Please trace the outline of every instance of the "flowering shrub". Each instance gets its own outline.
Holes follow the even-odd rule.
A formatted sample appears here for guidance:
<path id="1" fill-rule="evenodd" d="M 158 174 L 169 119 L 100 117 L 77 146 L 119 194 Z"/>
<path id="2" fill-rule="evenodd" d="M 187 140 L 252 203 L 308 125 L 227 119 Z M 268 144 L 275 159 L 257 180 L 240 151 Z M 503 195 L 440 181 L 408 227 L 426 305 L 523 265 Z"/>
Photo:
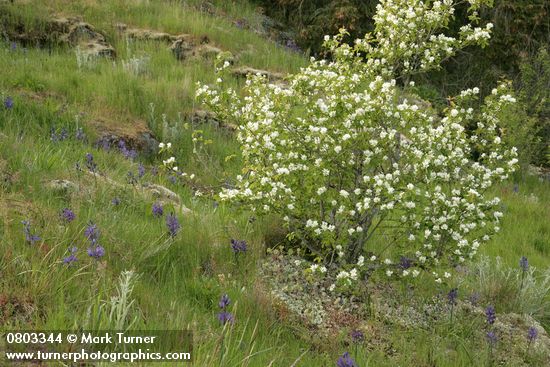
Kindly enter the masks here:
<path id="1" fill-rule="evenodd" d="M 325 36 L 325 46 L 333 56 L 333 61 L 316 60 L 296 74 L 288 77 L 286 85 L 270 84 L 263 76 L 248 77 L 242 98 L 235 90 L 224 88 L 223 80 L 230 63 L 219 64 L 217 87 L 199 86 L 197 96 L 222 119 L 237 122 L 244 164 L 243 174 L 237 177 L 237 185 L 220 192 L 221 199 L 242 202 L 258 213 L 278 213 L 283 217 L 292 235 L 297 238 L 308 252 L 327 264 L 336 264 L 343 269 L 339 280 L 348 282 L 373 269 L 383 269 L 387 277 L 418 275 L 418 269 L 437 270 L 432 273 L 438 282 L 451 276 L 447 270 L 473 256 L 479 247 L 500 226 L 499 198 L 490 198 L 484 193 L 494 184 L 508 177 L 517 162 L 515 148 L 509 149 L 501 142 L 498 112 L 506 105 L 515 101 L 508 84 L 502 83 L 482 102 L 477 88 L 469 89 L 451 99 L 448 107 L 440 111 L 418 105 L 419 97 L 407 90 L 410 78 L 416 73 L 432 70 L 458 50 L 469 45 L 486 45 L 490 36 L 491 23 L 482 28 L 470 24 L 463 26 L 457 39 L 438 32 L 447 26 L 453 14 L 455 1 L 382 0 L 377 8 L 374 31 L 350 46 L 341 42 L 346 30 L 333 37 Z M 470 0 L 473 23 L 478 8 L 491 1 Z"/>

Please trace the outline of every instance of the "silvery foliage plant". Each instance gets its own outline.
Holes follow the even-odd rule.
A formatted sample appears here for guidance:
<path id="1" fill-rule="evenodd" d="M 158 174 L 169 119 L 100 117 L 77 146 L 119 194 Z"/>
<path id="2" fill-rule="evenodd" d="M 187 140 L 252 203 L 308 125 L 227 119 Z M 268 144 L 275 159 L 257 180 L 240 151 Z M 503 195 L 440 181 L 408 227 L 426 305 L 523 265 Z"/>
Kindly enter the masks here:
<path id="1" fill-rule="evenodd" d="M 469 89 L 450 99 L 447 107 L 440 110 L 421 104 L 411 88 L 413 76 L 439 67 L 442 62 L 466 46 L 488 44 L 493 24 L 477 27 L 477 11 L 482 6 L 491 5 L 489 0 L 469 0 L 471 23 L 461 27 L 457 38 L 441 34 L 453 16 L 456 1 L 382 0 L 377 8 L 374 31 L 350 45 L 343 42 L 346 30 L 333 37 L 326 36 L 324 45 L 332 56 L 331 61 L 312 59 L 310 65 L 280 84 L 271 83 L 260 75 L 248 76 L 242 97 L 234 90 L 223 85 L 230 63 L 218 60 L 218 78 L 214 86 L 198 85 L 197 97 L 221 119 L 237 123 L 244 165 L 235 187 L 224 189 L 220 194 L 221 199 L 243 203 L 258 214 L 275 213 L 284 218 L 292 237 L 319 261 L 339 270 L 338 283 L 350 285 L 363 274 L 376 270 L 385 277 L 414 277 L 425 271 L 439 283 L 450 277 L 455 266 L 474 256 L 481 244 L 500 228 L 499 199 L 489 195 L 488 190 L 497 183 L 508 178 L 516 166 L 516 149 L 505 146 L 501 139 L 499 111 L 507 104 L 516 102 L 507 83 L 500 84 L 481 101 L 478 88 Z"/>

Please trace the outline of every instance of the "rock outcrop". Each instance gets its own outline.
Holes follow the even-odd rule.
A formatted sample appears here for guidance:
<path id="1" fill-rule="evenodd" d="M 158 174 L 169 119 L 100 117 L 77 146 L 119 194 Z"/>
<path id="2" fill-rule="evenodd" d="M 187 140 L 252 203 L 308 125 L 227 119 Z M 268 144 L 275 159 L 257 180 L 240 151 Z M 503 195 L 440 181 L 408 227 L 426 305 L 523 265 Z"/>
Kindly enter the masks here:
<path id="1" fill-rule="evenodd" d="M 130 122 L 116 122 L 101 118 L 92 120 L 88 124 L 91 128 L 97 132 L 98 136 L 97 144 L 100 145 L 117 146 L 122 140 L 128 149 L 134 149 L 148 155 L 155 154 L 158 148 L 159 143 L 156 139 L 153 134 L 147 126 L 146 122 L 142 120 L 134 120 Z"/>
<path id="2" fill-rule="evenodd" d="M 232 70 L 232 74 L 237 77 L 245 78 L 249 75 L 261 75 L 265 77 L 270 81 L 275 82 L 279 82 L 283 80 L 285 76 L 284 74 L 270 71 L 257 69 L 250 67 L 239 67 Z"/>

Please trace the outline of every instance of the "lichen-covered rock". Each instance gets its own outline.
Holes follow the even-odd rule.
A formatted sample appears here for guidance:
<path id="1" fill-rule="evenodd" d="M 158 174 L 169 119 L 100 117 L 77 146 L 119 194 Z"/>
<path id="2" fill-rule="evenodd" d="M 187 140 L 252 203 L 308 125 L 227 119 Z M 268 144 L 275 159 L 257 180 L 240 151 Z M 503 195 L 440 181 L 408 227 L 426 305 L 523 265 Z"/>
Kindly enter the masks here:
<path id="1" fill-rule="evenodd" d="M 61 191 L 65 192 L 72 191 L 77 191 L 78 187 L 78 185 L 71 181 L 63 179 L 56 179 L 49 182 L 48 181 L 47 187 L 55 191 Z"/>
<path id="2" fill-rule="evenodd" d="M 182 36 L 177 39 L 171 44 L 170 49 L 175 57 L 179 60 L 185 60 L 193 55 L 194 46 L 193 41 L 190 37 Z"/>
<path id="3" fill-rule="evenodd" d="M 97 132 L 98 137 L 96 144 L 101 146 L 105 145 L 115 147 L 122 141 L 128 149 L 134 149 L 146 155 L 150 155 L 155 154 L 158 148 L 158 142 L 148 127 L 145 121 L 138 119 L 126 122 L 120 121 L 113 121 L 103 118 L 91 120 L 88 124 L 91 128 Z"/>
<path id="4" fill-rule="evenodd" d="M 270 71 L 257 69 L 249 67 L 240 67 L 232 70 L 233 75 L 240 77 L 245 78 L 249 75 L 260 75 L 265 77 L 269 80 L 273 82 L 281 81 L 285 78 L 284 74 Z"/>
<path id="5" fill-rule="evenodd" d="M 131 39 L 140 40 L 166 42 L 172 42 L 174 41 L 179 37 L 174 35 L 164 32 L 147 29 L 133 28 L 129 28 L 126 24 L 118 23 L 116 27 L 120 33 L 122 33 L 127 37 Z"/>
<path id="6" fill-rule="evenodd" d="M 83 52 L 91 56 L 99 57 L 116 58 L 116 51 L 106 40 L 105 36 L 96 30 L 91 24 L 84 22 L 80 19 L 71 17 L 67 18 L 61 17 L 53 19 L 50 23 L 52 28 L 57 34 L 57 38 L 60 43 L 79 48 Z"/>
<path id="7" fill-rule="evenodd" d="M 217 128 L 221 128 L 226 129 L 231 131 L 235 131 L 238 127 L 236 125 L 229 123 L 220 121 L 213 112 L 209 111 L 203 110 L 198 109 L 193 111 L 190 117 L 192 124 L 197 125 L 203 124 L 207 124 L 213 126 Z"/>

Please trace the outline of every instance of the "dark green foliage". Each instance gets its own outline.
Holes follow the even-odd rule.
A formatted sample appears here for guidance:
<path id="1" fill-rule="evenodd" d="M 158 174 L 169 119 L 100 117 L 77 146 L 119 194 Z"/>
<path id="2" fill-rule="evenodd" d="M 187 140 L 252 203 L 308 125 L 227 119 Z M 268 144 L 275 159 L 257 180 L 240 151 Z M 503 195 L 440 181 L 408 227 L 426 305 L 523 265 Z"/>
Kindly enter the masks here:
<path id="1" fill-rule="evenodd" d="M 375 8 L 378 1 L 374 0 L 313 0 L 309 1 L 297 0 L 256 0 L 264 7 L 267 14 L 280 20 L 287 24 L 296 31 L 296 42 L 303 49 L 313 54 L 318 54 L 323 51 L 321 46 L 324 34 L 337 34 L 340 27 L 345 27 L 350 33 L 350 41 L 363 36 L 373 28 L 372 17 L 375 12 Z"/>
<path id="2" fill-rule="evenodd" d="M 533 133 L 535 137 L 532 148 L 532 163 L 538 165 L 550 165 L 550 157 L 548 157 L 550 146 L 550 57 L 548 48 L 541 48 L 536 55 L 519 66 L 521 71 L 517 86 L 520 92 L 520 100 L 524 106 L 526 115 L 535 121 L 535 125 L 533 128 Z"/>

